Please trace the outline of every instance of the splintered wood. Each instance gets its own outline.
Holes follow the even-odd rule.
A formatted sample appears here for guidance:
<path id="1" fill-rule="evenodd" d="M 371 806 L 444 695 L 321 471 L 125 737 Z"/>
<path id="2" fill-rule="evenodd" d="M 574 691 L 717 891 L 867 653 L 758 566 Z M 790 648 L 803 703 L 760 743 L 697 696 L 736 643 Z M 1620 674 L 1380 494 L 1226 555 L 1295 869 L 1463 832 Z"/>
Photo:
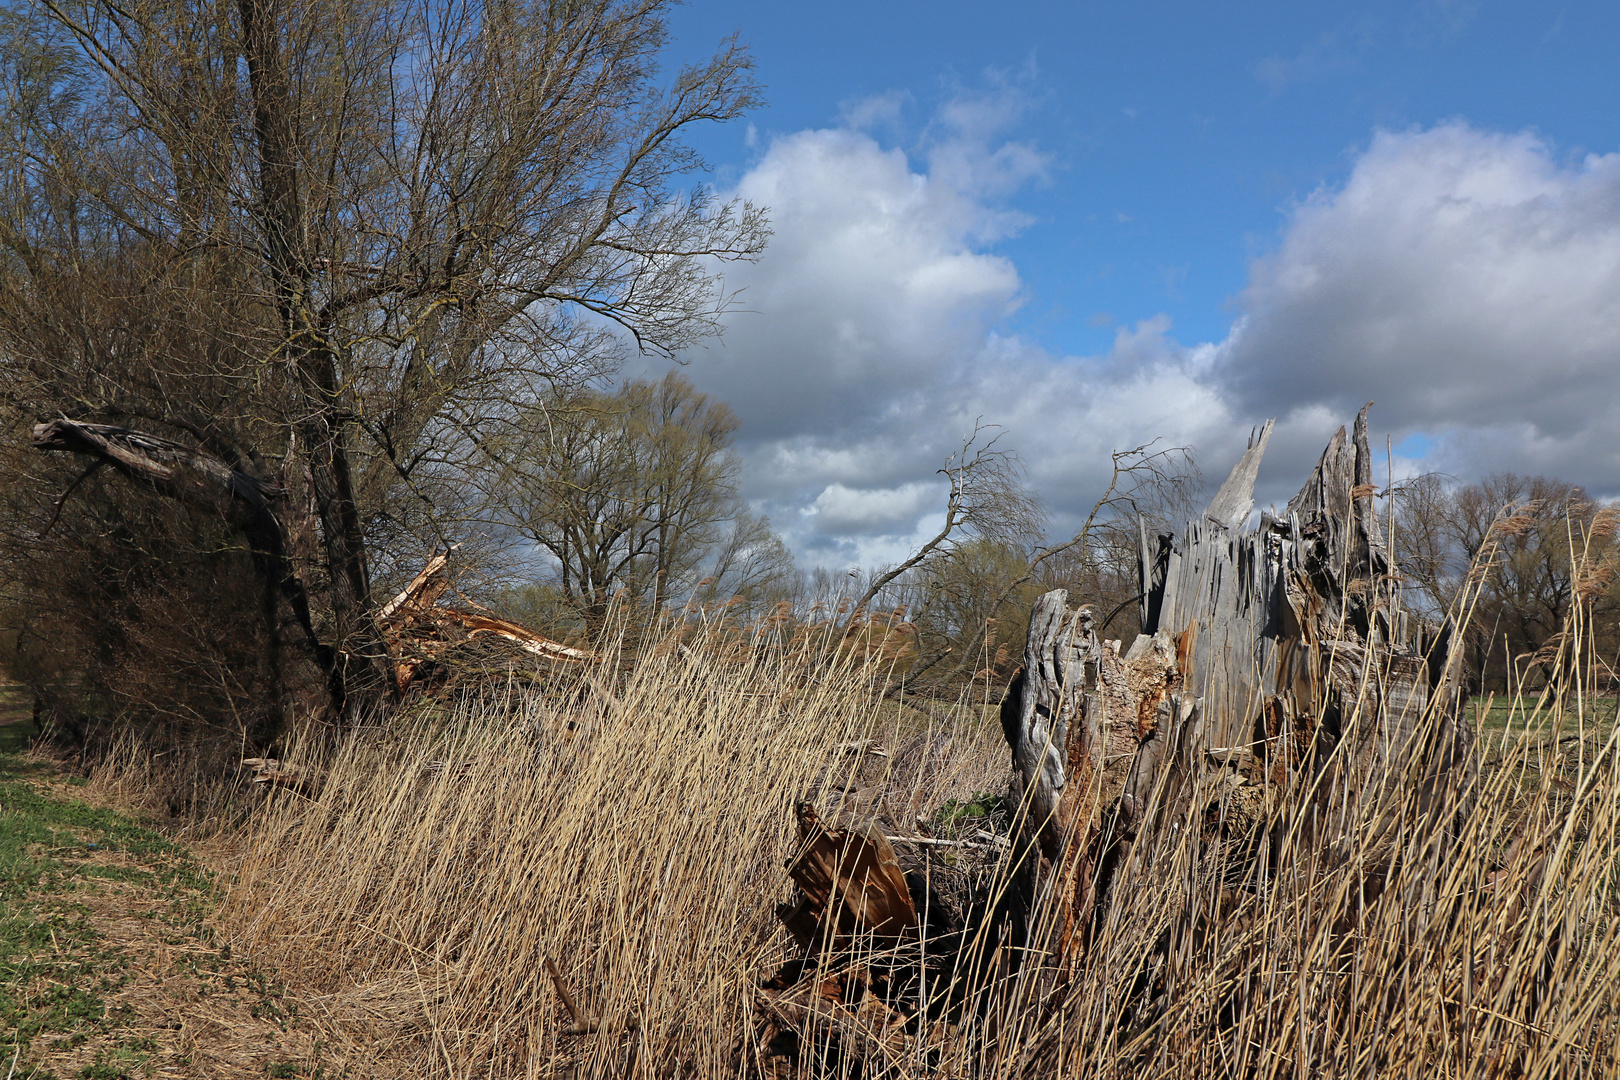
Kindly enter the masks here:
<path id="1" fill-rule="evenodd" d="M 823 826 L 808 805 L 800 809 L 801 852 L 789 867 L 797 898 L 777 911 L 802 951 L 768 986 L 771 1032 L 797 1021 L 799 1042 L 871 1060 L 904 1033 L 914 1051 L 937 1021 L 965 1022 L 969 1002 L 982 1018 L 1034 1003 L 1042 1016 L 1059 1007 L 1124 899 L 1179 872 L 1216 883 L 1161 933 L 1142 964 L 1164 973 L 1193 953 L 1198 935 L 1253 900 L 1280 874 L 1309 875 L 1349 866 L 1363 905 L 1398 903 L 1422 920 L 1421 891 L 1440 869 L 1472 796 L 1473 736 L 1461 713 L 1459 634 L 1405 612 L 1378 517 L 1364 408 L 1349 435 L 1341 427 L 1287 509 L 1253 518 L 1254 486 L 1272 425 L 1261 428 L 1204 513 L 1175 534 L 1140 536 L 1140 631 L 1129 644 L 1103 639 L 1091 610 L 1055 589 L 1033 603 L 1023 669 L 1002 704 L 1001 719 L 1012 762 L 1016 831 L 985 894 L 948 918 L 923 904 L 878 830 Z M 858 999 L 851 979 L 883 990 L 887 1034 L 875 1044 L 841 1031 Z M 892 961 L 857 957 L 854 943 L 909 956 L 921 982 L 952 987 L 926 1004 L 908 1004 Z M 1397 830 L 1424 836 L 1421 873 L 1404 863 L 1400 896 L 1381 850 L 1396 850 Z"/>
<path id="2" fill-rule="evenodd" d="M 868 935 L 879 944 L 891 944 L 917 923 L 917 913 L 889 838 L 872 823 L 837 829 L 823 823 L 810 803 L 802 803 L 796 808 L 801 850 L 787 870 L 802 894 L 797 903 L 779 905 L 778 916 L 804 948 L 816 947 L 823 932 L 832 932 L 834 947 L 846 947 L 856 935 Z"/>
<path id="3" fill-rule="evenodd" d="M 416 679 L 423 666 L 439 659 L 452 647 L 485 635 L 509 641 L 530 654 L 549 660 L 573 663 L 597 659 L 594 653 L 564 645 L 520 625 L 468 607 L 443 606 L 440 602 L 449 588 L 448 568 L 449 552 L 435 555 L 404 589 L 379 609 L 378 622 L 393 660 L 397 691 L 402 692 Z"/>
<path id="4" fill-rule="evenodd" d="M 1002 709 L 1030 851 L 1023 892 L 1047 955 L 1076 960 L 1114 892 L 1150 865 L 1164 829 L 1203 820 L 1253 825 L 1331 860 L 1335 841 L 1391 784 L 1419 784 L 1419 807 L 1437 812 L 1415 826 L 1437 831 L 1436 851 L 1444 849 L 1445 813 L 1467 812 L 1455 799 L 1475 770 L 1471 731 L 1461 717 L 1460 656 L 1451 627 L 1428 624 L 1402 609 L 1382 531 L 1374 510 L 1366 408 L 1349 436 L 1340 428 L 1305 484 L 1280 516 L 1265 512 L 1252 530 L 1253 486 L 1272 425 L 1264 425 L 1203 515 L 1177 535 L 1141 536 L 1141 632 L 1122 657 L 1118 643 L 1099 640 L 1088 608 L 1072 609 L 1062 589 L 1039 598 L 1032 613 L 1024 671 Z M 1227 871 L 1230 878 L 1267 869 L 1258 864 Z"/>

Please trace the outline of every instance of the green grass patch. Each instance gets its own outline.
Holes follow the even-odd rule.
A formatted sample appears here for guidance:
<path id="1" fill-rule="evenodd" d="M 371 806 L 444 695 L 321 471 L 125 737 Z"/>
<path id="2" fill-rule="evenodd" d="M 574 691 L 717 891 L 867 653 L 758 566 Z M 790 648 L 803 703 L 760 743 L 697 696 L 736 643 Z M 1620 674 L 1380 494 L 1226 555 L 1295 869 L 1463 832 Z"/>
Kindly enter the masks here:
<path id="1" fill-rule="evenodd" d="M 957 830 L 973 827 L 1003 831 L 1010 818 L 1010 809 L 1006 794 L 1001 792 L 980 791 L 965 799 L 949 799 L 941 805 L 934 818 L 935 826 Z"/>
<path id="2" fill-rule="evenodd" d="M 0 1068 L 19 1078 L 74 1076 L 88 1080 L 151 1075 L 158 1046 L 151 1033 L 140 1029 L 127 996 L 140 945 L 108 940 L 94 915 L 148 918 L 156 940 L 180 948 L 172 969 L 203 983 L 202 993 L 233 993 L 250 1003 L 252 1013 L 284 1028 L 290 1017 L 279 987 L 215 941 L 204 921 L 216 902 L 212 878 L 185 850 L 153 829 L 118 812 L 60 795 L 62 778 L 49 762 L 27 758 L 27 724 L 0 725 Z"/>
<path id="3" fill-rule="evenodd" d="M 205 881 L 195 867 L 184 867 L 176 847 L 156 833 L 107 810 L 50 797 L 42 783 L 55 774 L 48 765 L 22 758 L 27 733 L 19 723 L 0 728 L 0 1060 L 17 1062 L 23 1076 L 46 1076 L 36 1060 L 47 1050 L 70 1050 L 92 1038 L 106 1044 L 80 1075 L 98 1077 L 135 1076 L 144 1057 L 136 1046 L 120 1046 L 116 1036 L 120 1018 L 109 1013 L 106 997 L 124 984 L 125 955 L 104 941 L 92 925 L 85 900 L 108 880 L 157 882 L 159 875 L 194 888 Z M 90 863 L 99 853 L 119 853 L 141 861 L 139 866 Z"/>
<path id="4" fill-rule="evenodd" d="M 1516 702 L 1502 694 L 1472 697 L 1465 707 L 1465 716 L 1474 723 L 1477 735 L 1483 740 L 1500 740 L 1505 734 L 1549 744 L 1554 738 L 1565 742 L 1583 735 L 1590 744 L 1601 745 L 1612 732 L 1620 702 L 1615 697 L 1590 697 L 1582 701 L 1580 730 L 1577 730 L 1576 710 L 1572 700 L 1566 701 L 1556 731 L 1552 722 L 1553 710 L 1550 703 L 1537 714 L 1537 697 L 1529 696 Z"/>

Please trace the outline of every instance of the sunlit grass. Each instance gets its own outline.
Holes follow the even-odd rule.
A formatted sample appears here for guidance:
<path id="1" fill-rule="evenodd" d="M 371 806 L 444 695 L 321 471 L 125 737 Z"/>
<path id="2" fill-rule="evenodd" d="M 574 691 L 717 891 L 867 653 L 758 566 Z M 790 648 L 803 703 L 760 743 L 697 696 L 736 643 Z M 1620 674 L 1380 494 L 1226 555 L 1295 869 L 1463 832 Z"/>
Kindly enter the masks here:
<path id="1" fill-rule="evenodd" d="M 1590 692 L 1578 672 L 1565 689 L 1468 704 L 1477 739 L 1453 742 L 1449 714 L 1434 703 L 1404 745 L 1387 746 L 1388 717 L 1350 715 L 1327 788 L 1257 792 L 1249 815 L 1210 812 L 1235 798 L 1228 773 L 1203 775 L 1181 818 L 1142 851 L 1086 950 L 1049 969 L 1037 955 L 991 972 L 944 1013 L 926 1008 L 886 1030 L 862 1030 L 856 1001 L 845 1027 L 812 1024 L 791 1056 L 774 1056 L 759 987 L 794 951 L 773 910 L 788 896 L 796 804 L 805 798 L 825 809 L 853 800 L 886 833 L 949 825 L 1007 785 L 1008 759 L 989 694 L 952 703 L 890 698 L 882 652 L 760 645 L 737 635 L 644 637 L 637 655 L 519 689 L 438 703 L 338 740 L 311 738 L 285 755 L 315 783 L 306 794 L 272 791 L 241 833 L 224 920 L 239 945 L 358 1016 L 393 1048 L 411 1047 L 422 1076 L 771 1075 L 1249 1077 L 1328 1075 L 1426 1078 L 1598 1075 L 1615 1059 L 1620 1012 L 1620 824 L 1615 699 Z M 1436 774 L 1432 755 L 1461 744 L 1472 756 Z M 974 881 L 993 892 L 1007 883 L 992 864 Z"/>

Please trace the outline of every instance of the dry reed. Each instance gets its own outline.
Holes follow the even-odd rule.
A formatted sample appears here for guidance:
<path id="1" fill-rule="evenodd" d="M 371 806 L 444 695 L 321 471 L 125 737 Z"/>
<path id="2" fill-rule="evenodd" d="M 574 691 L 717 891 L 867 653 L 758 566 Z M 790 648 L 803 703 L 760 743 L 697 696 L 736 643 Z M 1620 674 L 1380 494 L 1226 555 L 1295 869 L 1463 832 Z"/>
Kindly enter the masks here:
<path id="1" fill-rule="evenodd" d="M 934 1028 L 885 1042 L 862 1058 L 830 1034 L 789 1062 L 766 1057 L 755 989 L 790 954 L 772 907 L 786 896 L 795 802 L 833 797 L 859 768 L 844 744 L 877 737 L 891 748 L 877 803 L 902 827 L 1008 775 L 999 732 L 960 708 L 943 729 L 902 725 L 900 709 L 881 698 L 874 660 L 742 649 L 652 646 L 611 691 L 585 677 L 561 696 L 516 692 L 358 733 L 300 764 L 325 776 L 313 799 L 278 791 L 254 813 L 222 920 L 238 941 L 293 980 L 370 1005 L 416 1053 L 421 1074 L 459 1077 L 819 1074 L 1007 1076 L 1602 1076 L 1614 1066 L 1620 969 L 1607 961 L 1620 945 L 1620 792 L 1612 699 L 1597 698 L 1580 676 L 1534 698 L 1518 696 L 1510 730 L 1475 751 L 1489 766 L 1437 787 L 1428 754 L 1447 718 L 1428 713 L 1374 757 L 1397 765 L 1386 783 L 1353 776 L 1311 812 L 1268 816 L 1270 828 L 1223 829 L 1230 791 L 1221 775 L 1138 867 L 1081 962 L 1058 981 L 1032 961 Z M 1588 670 L 1591 636 L 1578 606 L 1561 646 L 1576 669 Z M 1389 716 L 1349 716 L 1346 730 L 1391 731 Z"/>
<path id="2" fill-rule="evenodd" d="M 783 955 L 772 906 L 787 895 L 783 860 L 792 853 L 795 802 L 834 794 L 855 774 L 860 757 L 842 744 L 875 738 L 910 763 L 904 783 L 892 775 L 881 800 L 897 812 L 928 813 L 942 800 L 992 783 L 982 775 L 1000 733 L 902 731 L 897 706 L 875 707 L 871 667 L 802 656 L 728 660 L 702 647 L 671 650 L 632 667 L 625 684 L 604 695 L 595 680 L 560 696 L 514 692 L 504 700 L 483 699 L 401 726 L 362 731 L 318 763 L 294 749 L 287 760 L 325 777 L 315 799 L 277 790 L 255 814 L 223 917 L 242 945 L 273 960 L 286 977 L 333 992 L 369 989 L 412 1020 L 403 1027 L 421 1042 L 424 1070 L 445 1075 L 548 1075 L 564 1064 L 603 1075 L 675 1060 L 704 1076 L 730 1074 L 750 1052 L 754 985 Z M 575 998 L 574 1017 L 559 990 Z M 987 767 L 1004 783 L 1000 761 Z"/>

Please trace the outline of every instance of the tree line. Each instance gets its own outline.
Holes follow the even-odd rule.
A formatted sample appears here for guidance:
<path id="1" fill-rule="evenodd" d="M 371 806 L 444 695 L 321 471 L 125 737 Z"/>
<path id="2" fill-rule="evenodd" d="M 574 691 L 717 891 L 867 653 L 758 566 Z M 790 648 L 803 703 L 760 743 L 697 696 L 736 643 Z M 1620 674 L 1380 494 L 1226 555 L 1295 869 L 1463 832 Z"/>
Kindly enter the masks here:
<path id="1" fill-rule="evenodd" d="M 1582 644 L 1608 684 L 1620 687 L 1615 671 L 1620 660 L 1620 550 L 1615 544 L 1617 508 L 1599 504 L 1582 486 L 1550 477 L 1501 473 L 1467 485 L 1436 474 L 1420 476 L 1396 487 L 1390 529 L 1407 603 L 1434 616 L 1451 611 L 1471 574 L 1482 575 L 1479 601 L 1466 630 L 1468 668 L 1476 691 L 1540 686 L 1558 677 L 1559 648 L 1576 645 L 1561 638 L 1567 618 L 1577 605 L 1584 605 L 1593 637 Z M 1488 542 L 1494 540 L 1501 552 L 1488 566 L 1478 566 Z"/>

